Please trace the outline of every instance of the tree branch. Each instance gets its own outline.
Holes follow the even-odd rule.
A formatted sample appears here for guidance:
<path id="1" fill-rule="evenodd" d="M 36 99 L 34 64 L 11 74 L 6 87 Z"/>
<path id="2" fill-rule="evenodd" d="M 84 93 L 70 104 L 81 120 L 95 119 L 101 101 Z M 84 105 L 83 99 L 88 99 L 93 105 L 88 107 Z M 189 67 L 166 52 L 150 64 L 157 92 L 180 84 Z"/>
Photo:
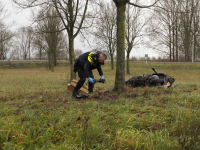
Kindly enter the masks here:
<path id="1" fill-rule="evenodd" d="M 127 3 L 136 7 L 143 8 L 148 8 L 153 6 L 160 0 L 156 0 L 152 5 L 144 6 L 139 5 L 132 3 L 129 1 Z"/>
<path id="2" fill-rule="evenodd" d="M 83 15 L 79 28 L 75 34 L 74 35 L 75 38 L 78 34 L 82 26 L 83 22 L 85 18 L 85 16 L 87 9 L 88 4 L 88 0 L 87 0 L 85 6 L 84 14 Z"/>

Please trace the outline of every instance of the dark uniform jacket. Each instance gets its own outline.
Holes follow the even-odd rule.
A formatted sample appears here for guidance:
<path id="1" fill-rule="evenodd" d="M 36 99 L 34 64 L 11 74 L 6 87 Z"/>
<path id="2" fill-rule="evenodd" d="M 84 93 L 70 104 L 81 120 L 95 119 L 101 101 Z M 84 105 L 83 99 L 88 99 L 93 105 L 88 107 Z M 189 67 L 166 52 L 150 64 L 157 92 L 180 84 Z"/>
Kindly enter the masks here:
<path id="1" fill-rule="evenodd" d="M 101 65 L 104 65 L 104 63 L 100 63 L 98 60 L 99 57 L 102 52 L 98 51 L 96 52 L 87 52 L 79 56 L 79 57 L 76 61 L 74 67 L 75 71 L 76 70 L 75 72 L 79 70 L 85 71 L 83 72 L 85 73 L 88 78 L 89 76 L 89 70 L 97 69 L 99 73 L 100 76 L 104 75 L 103 74 L 101 67 Z"/>

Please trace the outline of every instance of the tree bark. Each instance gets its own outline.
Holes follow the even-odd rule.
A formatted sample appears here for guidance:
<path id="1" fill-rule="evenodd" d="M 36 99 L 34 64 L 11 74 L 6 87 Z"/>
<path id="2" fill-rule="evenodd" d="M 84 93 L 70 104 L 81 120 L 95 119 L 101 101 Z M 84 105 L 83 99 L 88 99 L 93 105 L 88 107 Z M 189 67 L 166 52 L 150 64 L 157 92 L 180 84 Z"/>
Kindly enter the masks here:
<path id="1" fill-rule="evenodd" d="M 70 71 L 71 75 L 70 76 L 70 81 L 74 79 L 76 79 L 76 75 L 73 70 L 74 66 L 75 57 L 74 48 L 74 44 L 73 31 L 72 31 L 70 32 L 69 33 L 69 53 L 70 67 Z"/>
<path id="2" fill-rule="evenodd" d="M 111 69 L 114 70 L 114 62 L 113 57 L 113 53 L 111 53 Z"/>
<path id="3" fill-rule="evenodd" d="M 130 66 L 129 57 L 130 53 L 127 53 L 127 74 L 130 74 Z"/>
<path id="4" fill-rule="evenodd" d="M 51 56 L 51 71 L 54 72 L 54 55 L 52 51 Z"/>
<path id="5" fill-rule="evenodd" d="M 177 18 L 176 21 L 176 62 L 178 62 L 178 31 Z"/>
<path id="6" fill-rule="evenodd" d="M 188 62 L 189 62 L 190 58 L 189 60 L 190 45 L 190 31 L 186 29 L 185 32 L 184 46 L 185 54 L 185 61 Z"/>
<path id="7" fill-rule="evenodd" d="M 126 3 L 122 1 L 116 3 L 117 9 L 117 56 L 116 69 L 116 73 L 115 84 L 114 91 L 121 93 L 125 91 L 125 83 L 124 85 L 125 77 L 125 10 L 126 6 L 125 5 Z"/>
<path id="8" fill-rule="evenodd" d="M 57 62 L 56 53 L 54 50 L 54 66 L 57 66 Z"/>
<path id="9" fill-rule="evenodd" d="M 172 41 L 173 39 L 172 44 L 173 44 L 172 51 L 173 63 L 175 60 L 175 27 L 173 25 L 172 34 Z"/>
<path id="10" fill-rule="evenodd" d="M 171 50 L 172 52 L 171 44 L 171 40 L 172 42 L 171 37 L 171 26 L 169 24 L 169 39 L 170 37 L 169 42 L 169 58 L 171 63 Z"/>

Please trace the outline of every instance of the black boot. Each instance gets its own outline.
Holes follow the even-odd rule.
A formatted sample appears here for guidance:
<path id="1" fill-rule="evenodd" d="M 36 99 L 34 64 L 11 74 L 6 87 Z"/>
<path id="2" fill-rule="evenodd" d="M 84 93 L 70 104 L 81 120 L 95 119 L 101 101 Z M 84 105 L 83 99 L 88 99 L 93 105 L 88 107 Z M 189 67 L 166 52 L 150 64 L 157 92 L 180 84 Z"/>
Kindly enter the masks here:
<path id="1" fill-rule="evenodd" d="M 78 91 L 73 91 L 72 97 L 77 98 L 81 98 L 80 93 L 79 95 Z"/>
<path id="2" fill-rule="evenodd" d="M 90 91 L 87 93 L 92 94 L 93 94 L 93 91 Z"/>

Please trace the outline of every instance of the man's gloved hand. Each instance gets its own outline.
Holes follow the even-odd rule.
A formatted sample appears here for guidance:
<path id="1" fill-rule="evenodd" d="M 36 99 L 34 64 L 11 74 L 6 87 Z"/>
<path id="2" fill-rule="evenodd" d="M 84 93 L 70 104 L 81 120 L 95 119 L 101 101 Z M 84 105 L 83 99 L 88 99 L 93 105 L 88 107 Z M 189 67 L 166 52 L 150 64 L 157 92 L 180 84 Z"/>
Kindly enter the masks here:
<path id="1" fill-rule="evenodd" d="M 101 76 L 101 80 L 105 80 L 104 76 Z"/>
<path id="2" fill-rule="evenodd" d="M 93 78 L 89 78 L 88 80 L 90 83 L 94 83 L 94 79 Z"/>

